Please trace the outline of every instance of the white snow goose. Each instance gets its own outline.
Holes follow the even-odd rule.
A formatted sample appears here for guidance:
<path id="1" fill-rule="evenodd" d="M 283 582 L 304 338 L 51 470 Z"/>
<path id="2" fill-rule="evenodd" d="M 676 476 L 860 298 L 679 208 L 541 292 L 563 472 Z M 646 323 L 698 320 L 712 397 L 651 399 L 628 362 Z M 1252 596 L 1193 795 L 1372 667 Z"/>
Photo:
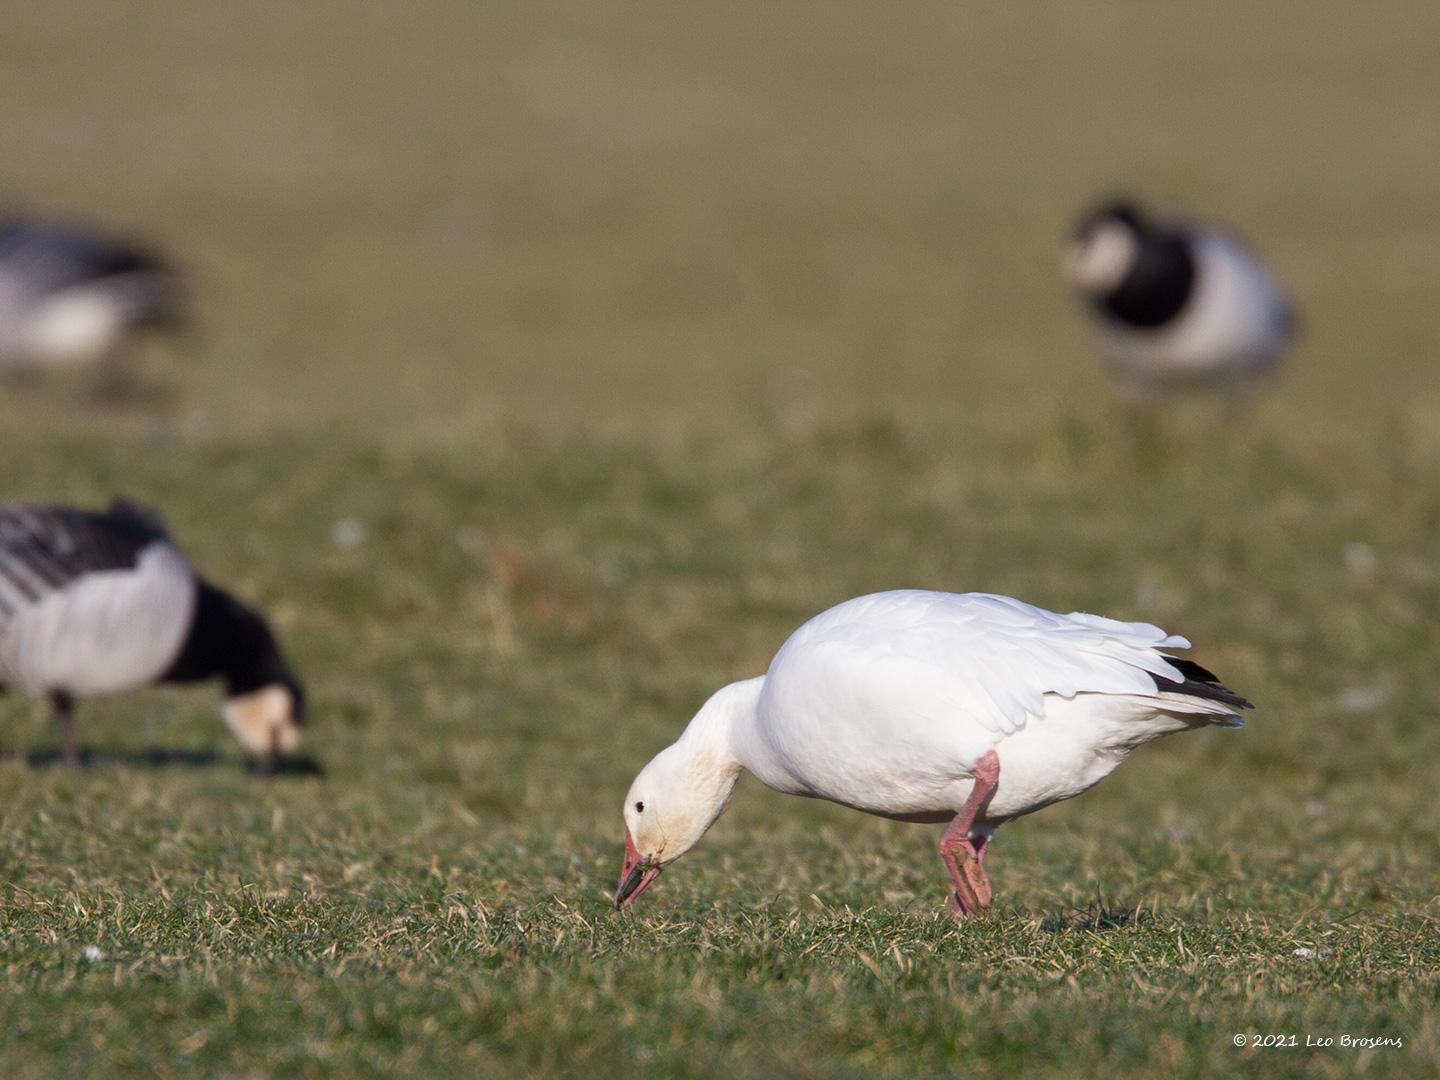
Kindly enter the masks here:
<path id="1" fill-rule="evenodd" d="M 1227 230 L 1212 225 L 1153 219 L 1132 202 L 1118 199 L 1095 210 L 1080 221 L 1064 264 L 1086 307 L 1104 353 L 1142 399 L 1182 385 L 1220 387 L 1237 399 L 1269 370 L 1292 338 L 1296 322 L 1290 301 L 1262 262 Z"/>
<path id="2" fill-rule="evenodd" d="M 220 677 L 226 686 L 223 717 L 246 751 L 261 764 L 272 768 L 290 760 L 299 747 L 304 695 L 262 615 L 197 575 L 152 512 L 119 499 L 104 513 L 57 506 L 0 506 L 0 686 L 51 698 L 67 764 L 80 762 L 72 724 L 76 700 L 121 692 L 156 683 L 184 683 Z"/>
<path id="3" fill-rule="evenodd" d="M 19 216 L 0 221 L 0 365 L 12 371 L 72 366 L 99 361 L 114 354 L 127 339 L 144 330 L 174 330 L 179 326 L 180 302 L 175 271 L 150 253 L 72 224 Z"/>
<path id="4" fill-rule="evenodd" d="M 879 593 L 846 601 L 809 620 L 785 641 L 765 675 L 724 686 L 705 703 L 677 741 L 648 762 L 629 789 L 624 808 L 626 851 L 615 903 L 620 908 L 649 888 L 661 870 L 696 844 L 725 808 L 742 769 L 778 791 L 831 801 L 884 817 L 913 822 L 951 822 L 938 845 L 955 890 L 951 911 L 957 918 L 988 913 L 993 895 L 983 864 L 989 840 L 1002 823 L 1082 793 L 1107 775 L 1135 748 L 1162 735 L 1214 725 L 1241 727 L 1239 712 L 1250 704 L 1199 665 L 1161 651 L 1189 647 L 1189 641 L 1144 623 L 1127 623 L 1084 613 L 1057 614 L 1005 596 L 906 590 Z"/>

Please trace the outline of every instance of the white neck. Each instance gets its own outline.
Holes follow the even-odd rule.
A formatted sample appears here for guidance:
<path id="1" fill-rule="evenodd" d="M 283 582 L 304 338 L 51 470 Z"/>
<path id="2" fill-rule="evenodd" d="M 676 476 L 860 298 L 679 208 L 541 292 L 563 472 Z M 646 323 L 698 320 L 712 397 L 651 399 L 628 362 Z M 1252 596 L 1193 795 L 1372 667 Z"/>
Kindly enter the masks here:
<path id="1" fill-rule="evenodd" d="M 746 748 L 752 741 L 751 735 L 756 721 L 759 696 L 765 679 L 761 676 L 727 685 L 712 695 L 687 726 L 674 746 L 688 757 L 732 778 L 743 768 L 748 768 Z"/>

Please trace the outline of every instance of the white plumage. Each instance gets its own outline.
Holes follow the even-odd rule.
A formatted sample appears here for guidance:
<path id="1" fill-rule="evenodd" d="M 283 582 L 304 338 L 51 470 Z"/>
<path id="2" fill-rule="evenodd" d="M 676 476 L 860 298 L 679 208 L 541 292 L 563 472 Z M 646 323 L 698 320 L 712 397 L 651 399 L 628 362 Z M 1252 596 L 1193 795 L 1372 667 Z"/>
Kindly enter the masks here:
<path id="1" fill-rule="evenodd" d="M 641 772 L 626 801 L 627 859 L 617 903 L 636 895 L 668 863 L 697 841 L 723 808 L 742 767 L 776 790 L 825 799 L 879 815 L 913 821 L 955 820 L 946 839 L 971 846 L 971 874 L 984 886 L 960 904 L 968 910 L 988 908 L 988 885 L 979 869 L 986 842 L 999 824 L 1082 792 L 1108 774 L 1137 746 L 1168 733 L 1213 724 L 1237 726 L 1244 701 L 1202 668 L 1160 650 L 1186 648 L 1189 642 L 1149 624 L 1120 622 L 1088 614 L 1057 614 L 1004 596 L 910 591 L 879 593 L 847 601 L 809 620 L 785 642 L 764 676 L 730 685 L 707 702 L 681 737 Z"/>
<path id="2" fill-rule="evenodd" d="M 44 591 L 32 602 L 15 606 L 8 617 L 0 616 L 0 683 L 38 695 L 58 690 L 80 698 L 123 692 L 149 684 L 162 676 L 176 659 L 192 624 L 196 598 L 195 576 L 186 560 L 169 542 L 156 538 L 136 554 L 134 567 L 93 570 L 75 578 L 62 588 Z M 18 599 L 9 578 L 0 578 L 0 594 Z M 7 570 L 22 572 L 13 561 L 7 561 Z"/>
<path id="3" fill-rule="evenodd" d="M 972 766 L 988 749 L 1001 748 L 1002 780 L 990 809 L 992 816 L 1011 817 L 1053 802 L 1052 773 L 1080 778 L 1093 772 L 1096 753 L 1112 768 L 1119 761 L 1102 751 L 1114 715 L 1119 717 L 1125 735 L 1157 725 L 1170 731 L 1177 724 L 1160 710 L 1230 718 L 1234 709 L 1212 701 L 1162 696 L 1155 676 L 1179 684 L 1185 677 L 1158 648 L 1187 648 L 1189 643 L 1147 624 L 1119 622 L 1083 614 L 1059 615 L 1008 597 L 898 590 L 850 600 L 808 621 L 782 646 L 760 688 L 755 724 L 741 736 L 757 777 L 782 790 L 809 793 L 881 814 L 905 817 L 953 817 L 972 787 Z M 1081 739 L 1052 742 L 1057 760 L 1035 775 L 1003 768 L 1013 746 L 1052 740 L 1066 726 L 1085 729 Z M 1136 708 L 1155 712 L 1155 717 L 1135 717 Z"/>

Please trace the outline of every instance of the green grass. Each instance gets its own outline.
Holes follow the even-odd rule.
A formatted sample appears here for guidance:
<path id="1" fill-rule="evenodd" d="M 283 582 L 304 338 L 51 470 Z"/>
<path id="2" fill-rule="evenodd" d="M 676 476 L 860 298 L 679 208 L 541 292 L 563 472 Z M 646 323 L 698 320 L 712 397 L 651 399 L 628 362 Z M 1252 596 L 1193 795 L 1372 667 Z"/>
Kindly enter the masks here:
<path id="1" fill-rule="evenodd" d="M 190 268 L 198 334 L 176 357 L 150 355 L 151 400 L 102 408 L 82 379 L 0 388 L 0 496 L 97 504 L 123 492 L 160 506 L 200 568 L 269 611 L 310 690 L 319 778 L 247 776 L 207 690 L 156 691 L 85 705 L 78 723 L 92 766 L 62 770 L 42 705 L 0 698 L 0 1076 L 779 1075 L 1434 1075 L 1440 1071 L 1440 818 L 1430 774 L 1440 754 L 1440 387 L 1433 123 L 1440 92 L 1435 5 L 1214 4 L 1183 13 L 1149 5 L 761 4 L 428 3 L 375 9 L 333 3 L 132 10 L 85 1 L 9 12 L 0 44 L 0 132 L 7 200 L 83 213 L 157 239 Z M 889 823 L 742 784 L 729 815 L 632 910 L 612 912 L 625 786 L 716 686 L 757 672 L 802 619 L 851 594 L 903 585 L 1008 592 L 1045 606 L 1151 620 L 1194 639 L 1196 657 L 1258 703 L 1249 725 L 1150 745 L 1093 792 L 1003 829 L 993 850 L 994 919 L 953 927 L 933 829 Z M 1202 403 L 1132 437 L 1058 276 L 1056 246 L 1078 207 L 1116 186 L 1226 218 L 1254 238 L 1299 295 L 1307 336 L 1253 414 L 1227 421 Z M 1236 1033 L 1296 1035 L 1299 1048 L 1235 1048 Z M 1343 1048 L 1344 1035 L 1401 1037 L 1400 1048 Z"/>
<path id="2" fill-rule="evenodd" d="M 203 693 L 157 692 L 86 706 L 81 730 L 99 763 L 76 773 L 43 762 L 54 741 L 41 709 L 13 701 L 2 712 L 10 758 L 0 769 L 6 907 L 0 946 L 7 1076 L 70 1071 L 375 1074 L 460 1068 L 549 1075 L 633 1065 L 668 1073 L 907 1075 L 1030 1068 L 1063 1071 L 1369 1070 L 1425 1075 L 1440 1061 L 1433 1010 L 1440 995 L 1440 912 L 1434 885 L 1440 817 L 1422 772 L 1440 750 L 1432 667 L 1440 642 L 1440 488 L 1354 458 L 1310 460 L 1266 445 L 1185 444 L 1145 459 L 1104 435 L 939 446 L 871 428 L 751 443 L 742 456 L 706 441 L 684 450 L 588 445 L 518 452 L 364 451 L 345 456 L 311 445 L 127 447 L 127 490 L 168 504 L 197 561 L 274 611 L 316 702 L 310 746 L 328 768 L 324 779 L 245 776 Z M 1195 638 L 1198 655 L 1260 704 L 1247 730 L 1180 737 L 1148 748 L 1086 797 L 1005 828 L 995 846 L 996 918 L 958 929 L 949 922 L 933 829 L 887 823 L 743 785 L 727 818 L 637 906 L 618 916 L 607 903 L 619 866 L 619 802 L 632 774 L 720 682 L 757 671 L 792 626 L 836 598 L 892 584 L 995 588 L 1056 606 L 1154 618 Z M 104 444 L 68 441 L 40 468 L 8 466 L 11 489 L 30 496 L 87 473 L 105 491 L 114 483 Z M 1402 1036 L 1403 1050 L 1235 1050 L 1235 1032 Z M 365 524 L 365 541 L 342 550 L 330 534 L 343 517 Z M 169 765 L 144 764 L 147 747 L 185 755 Z"/>

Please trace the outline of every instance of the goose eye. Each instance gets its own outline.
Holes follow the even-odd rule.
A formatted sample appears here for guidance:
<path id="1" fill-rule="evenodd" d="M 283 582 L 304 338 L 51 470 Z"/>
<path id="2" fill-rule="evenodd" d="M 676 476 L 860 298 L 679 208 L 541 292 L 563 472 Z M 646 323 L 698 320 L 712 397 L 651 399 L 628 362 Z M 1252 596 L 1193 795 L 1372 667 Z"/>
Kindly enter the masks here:
<path id="1" fill-rule="evenodd" d="M 645 808 L 644 801 L 637 801 L 635 804 L 635 808 L 636 812 L 643 812 Z"/>

